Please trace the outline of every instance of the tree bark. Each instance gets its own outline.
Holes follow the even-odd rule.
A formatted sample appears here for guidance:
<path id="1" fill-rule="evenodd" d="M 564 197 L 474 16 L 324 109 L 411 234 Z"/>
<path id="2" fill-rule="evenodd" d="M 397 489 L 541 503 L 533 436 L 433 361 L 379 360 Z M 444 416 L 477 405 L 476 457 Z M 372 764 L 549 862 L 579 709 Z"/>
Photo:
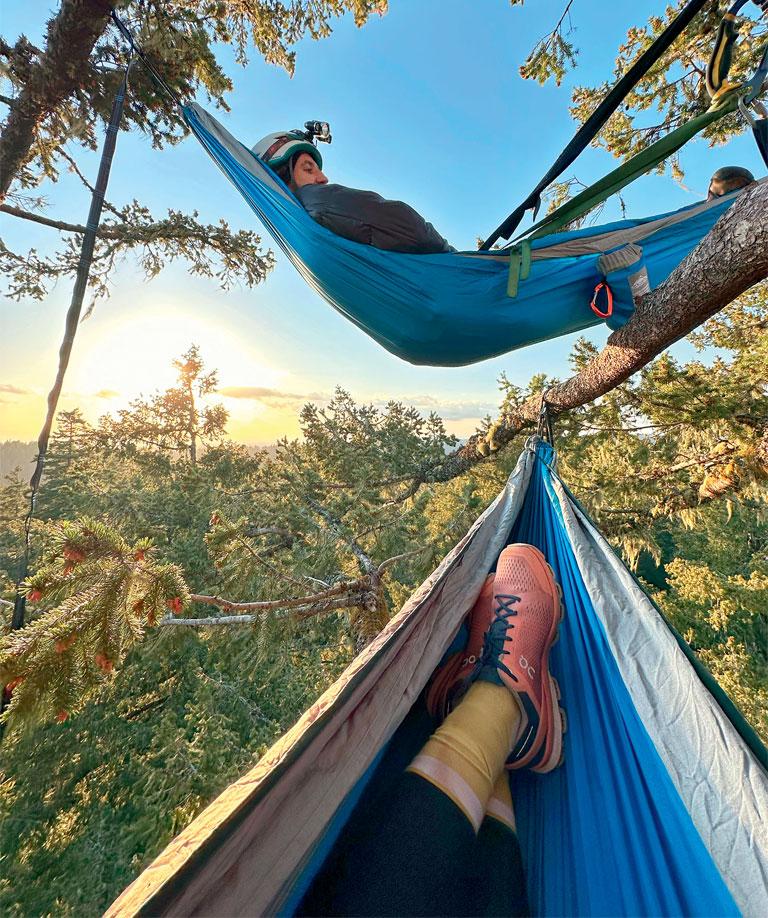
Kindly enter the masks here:
<path id="1" fill-rule="evenodd" d="M 549 389 L 544 395 L 551 415 L 585 405 L 615 388 L 669 347 L 719 311 L 755 284 L 768 277 L 768 181 L 763 180 L 745 191 L 693 251 L 670 275 L 667 280 L 643 299 L 631 320 L 622 328 L 611 335 L 604 349 L 573 377 Z M 437 466 L 423 473 L 396 499 L 401 500 L 413 495 L 422 483 L 448 481 L 465 472 L 526 429 L 535 426 L 541 410 L 542 398 L 537 396 L 525 402 L 517 411 L 500 417 L 487 437 L 477 434 Z"/>
<path id="2" fill-rule="evenodd" d="M 0 138 L 0 203 L 4 200 L 11 184 L 25 164 L 29 161 L 37 130 L 41 122 L 77 89 L 85 85 L 91 53 L 96 42 L 109 23 L 110 8 L 106 0 L 63 0 L 58 14 L 49 22 L 45 49 L 40 59 L 30 65 L 29 78 L 18 96 L 14 100 Z"/>

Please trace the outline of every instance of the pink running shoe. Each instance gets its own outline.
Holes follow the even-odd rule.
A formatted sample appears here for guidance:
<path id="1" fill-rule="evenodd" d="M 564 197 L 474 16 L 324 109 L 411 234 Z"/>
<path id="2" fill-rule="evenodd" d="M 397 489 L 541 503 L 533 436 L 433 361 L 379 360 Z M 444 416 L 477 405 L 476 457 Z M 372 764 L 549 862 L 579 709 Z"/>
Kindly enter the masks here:
<path id="1" fill-rule="evenodd" d="M 565 725 L 564 713 L 559 706 L 559 687 L 549 672 L 549 652 L 557 637 L 558 627 L 563 615 L 560 589 L 542 553 L 532 545 L 517 544 L 506 547 L 500 554 L 494 584 L 494 617 L 483 648 L 482 667 L 477 678 L 505 686 L 517 696 L 526 714 L 507 763 L 508 770 L 526 768 L 542 773 L 551 771 L 561 763 Z"/>
<path id="2" fill-rule="evenodd" d="M 431 716 L 443 720 L 465 692 L 482 654 L 485 636 L 493 619 L 493 591 L 495 575 L 489 574 L 473 607 L 468 614 L 469 635 L 464 649 L 452 655 L 436 670 L 426 696 L 426 704 Z"/>

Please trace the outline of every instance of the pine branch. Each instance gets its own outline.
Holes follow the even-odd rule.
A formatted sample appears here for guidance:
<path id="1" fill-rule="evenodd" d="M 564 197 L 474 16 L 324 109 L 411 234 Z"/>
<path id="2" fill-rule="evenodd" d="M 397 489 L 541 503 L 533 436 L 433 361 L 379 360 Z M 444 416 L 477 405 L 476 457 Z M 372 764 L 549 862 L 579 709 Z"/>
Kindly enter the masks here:
<path id="1" fill-rule="evenodd" d="M 115 260 L 134 250 L 147 278 L 155 277 L 168 261 L 183 258 L 189 263 L 191 273 L 216 279 L 225 290 L 237 279 L 249 286 L 262 282 L 274 265 L 274 253 L 260 250 L 261 237 L 251 230 L 232 231 L 227 223 L 205 224 L 198 222 L 196 212 L 187 215 L 170 209 L 166 218 L 156 221 L 147 209 L 135 201 L 116 212 L 118 217 L 103 221 L 97 232 L 97 242 L 89 285 L 97 297 L 108 295 L 110 279 Z M 29 296 L 40 299 L 46 294 L 49 283 L 64 275 L 74 275 L 79 261 L 79 236 L 86 231 L 85 225 L 56 220 L 5 202 L 0 205 L 0 212 L 69 234 L 63 249 L 51 257 L 39 257 L 34 249 L 23 256 L 0 246 L 0 273 L 6 273 L 9 297 L 19 299 Z"/>
<path id="2" fill-rule="evenodd" d="M 341 521 L 313 498 L 305 497 L 306 502 L 326 523 L 329 529 L 342 541 L 348 546 L 356 558 L 362 570 L 370 576 L 375 575 L 376 567 L 371 559 L 353 537 L 346 532 Z"/>

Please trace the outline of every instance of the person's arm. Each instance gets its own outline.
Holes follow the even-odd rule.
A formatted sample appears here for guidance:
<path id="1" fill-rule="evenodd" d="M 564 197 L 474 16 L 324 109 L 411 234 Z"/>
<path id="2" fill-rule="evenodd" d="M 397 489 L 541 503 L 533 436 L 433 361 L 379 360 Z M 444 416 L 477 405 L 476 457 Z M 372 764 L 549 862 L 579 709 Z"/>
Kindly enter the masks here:
<path id="1" fill-rule="evenodd" d="M 455 251 L 430 223 L 426 221 L 411 207 L 403 202 L 387 200 L 373 192 L 354 189 L 335 184 L 307 185 L 298 189 L 297 196 L 307 211 L 316 221 L 340 236 L 381 249 L 413 254 L 431 254 Z"/>

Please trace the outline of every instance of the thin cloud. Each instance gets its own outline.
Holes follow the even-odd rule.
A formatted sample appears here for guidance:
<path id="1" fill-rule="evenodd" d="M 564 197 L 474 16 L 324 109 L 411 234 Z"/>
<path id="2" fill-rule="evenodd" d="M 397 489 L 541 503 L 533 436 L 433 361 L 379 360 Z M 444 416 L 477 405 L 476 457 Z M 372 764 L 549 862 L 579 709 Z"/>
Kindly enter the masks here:
<path id="1" fill-rule="evenodd" d="M 444 420 L 449 421 L 474 420 L 498 413 L 499 403 L 491 401 L 450 400 L 437 398 L 427 394 L 398 397 L 396 400 L 413 407 L 423 414 L 434 413 Z M 387 404 L 382 399 L 381 405 Z"/>
<path id="2" fill-rule="evenodd" d="M 448 400 L 440 399 L 428 394 L 415 395 L 390 398 L 374 398 L 372 403 L 384 409 L 389 401 L 394 400 L 413 407 L 425 415 L 433 412 L 447 421 L 477 420 L 489 414 L 494 415 L 498 410 L 498 403 L 490 401 Z M 314 392 L 300 394 L 266 387 L 246 386 L 231 386 L 220 388 L 218 392 L 222 397 L 259 402 L 272 409 L 294 410 L 308 402 L 327 404 L 330 400 L 330 395 Z"/>
<path id="3" fill-rule="evenodd" d="M 0 383 L 0 392 L 15 395 L 28 395 L 33 394 L 32 390 L 21 388 L 12 384 Z"/>
<path id="4" fill-rule="evenodd" d="M 220 395 L 230 398 L 257 401 L 270 408 L 278 410 L 285 409 L 294 411 L 308 402 L 316 402 L 325 403 L 329 402 L 329 396 L 315 392 L 300 394 L 264 387 L 235 386 L 218 389 Z"/>
<path id="5" fill-rule="evenodd" d="M 225 387 L 218 390 L 219 394 L 225 397 L 237 399 L 256 400 L 260 401 L 278 398 L 283 399 L 303 399 L 305 396 L 264 387 L 242 386 L 235 386 L 231 387 Z"/>
<path id="6" fill-rule="evenodd" d="M 114 390 L 108 389 L 102 389 L 94 393 L 94 397 L 102 399 L 113 399 L 119 397 L 120 393 Z"/>

